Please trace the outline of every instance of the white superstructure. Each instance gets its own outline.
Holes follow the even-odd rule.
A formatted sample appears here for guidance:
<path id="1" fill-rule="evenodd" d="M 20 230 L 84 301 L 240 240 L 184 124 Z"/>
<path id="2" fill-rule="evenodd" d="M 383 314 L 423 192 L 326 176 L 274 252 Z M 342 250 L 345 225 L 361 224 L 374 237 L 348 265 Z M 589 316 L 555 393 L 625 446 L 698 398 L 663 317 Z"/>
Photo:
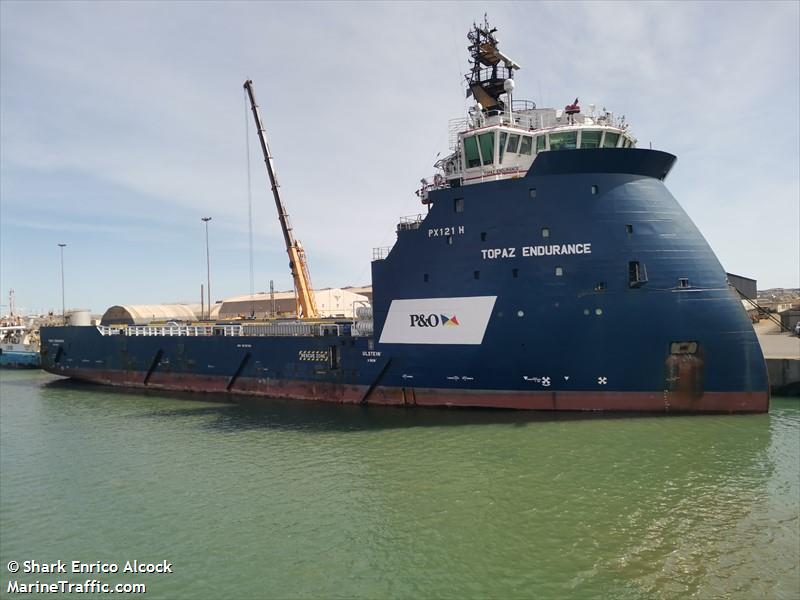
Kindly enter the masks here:
<path id="1" fill-rule="evenodd" d="M 636 140 L 629 132 L 624 116 L 618 117 L 604 108 L 595 112 L 595 105 L 590 105 L 588 114 L 582 112 L 577 99 L 562 109 L 536 107 L 535 102 L 513 100 L 514 72 L 521 67 L 497 49 L 497 41 L 487 23 L 483 26 L 475 26 L 470 34 L 472 71 L 467 77 L 468 95 L 475 97 L 475 104 L 468 110 L 468 117 L 450 120 L 450 154 L 435 163 L 436 174 L 421 181 L 422 186 L 416 194 L 427 204 L 428 193 L 432 190 L 524 176 L 540 153 L 550 151 L 601 148 L 629 148 L 635 146 Z"/>

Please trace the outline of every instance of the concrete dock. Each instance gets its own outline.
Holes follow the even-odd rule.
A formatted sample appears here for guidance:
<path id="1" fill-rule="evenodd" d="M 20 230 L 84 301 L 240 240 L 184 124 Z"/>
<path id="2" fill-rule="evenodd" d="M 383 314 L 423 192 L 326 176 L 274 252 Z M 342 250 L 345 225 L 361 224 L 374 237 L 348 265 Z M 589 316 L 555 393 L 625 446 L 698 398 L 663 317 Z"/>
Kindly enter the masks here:
<path id="1" fill-rule="evenodd" d="M 777 324 L 770 320 L 766 319 L 754 325 L 767 365 L 772 393 L 796 395 L 800 394 L 800 337 L 787 332 L 781 333 Z"/>

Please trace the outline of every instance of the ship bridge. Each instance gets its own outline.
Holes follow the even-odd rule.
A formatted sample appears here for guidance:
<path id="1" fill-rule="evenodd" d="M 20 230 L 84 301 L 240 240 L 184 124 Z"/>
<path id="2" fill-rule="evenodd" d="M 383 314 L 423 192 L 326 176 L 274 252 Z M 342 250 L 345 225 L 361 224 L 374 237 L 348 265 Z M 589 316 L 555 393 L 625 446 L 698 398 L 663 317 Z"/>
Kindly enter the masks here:
<path id="1" fill-rule="evenodd" d="M 597 112 L 591 103 L 586 113 L 581 109 L 578 97 L 562 109 L 538 108 L 533 101 L 513 99 L 514 82 L 513 76 L 519 65 L 499 51 L 493 29 L 486 24 L 481 26 L 474 25 L 469 35 L 472 69 L 467 78 L 467 95 L 476 98 L 476 104 L 468 110 L 468 116 L 450 121 L 450 154 L 435 163 L 436 173 L 430 178 L 423 179 L 417 195 L 427 204 L 429 192 L 433 190 L 524 176 L 538 155 L 545 152 L 569 149 L 631 148 L 636 146 L 636 140 L 629 131 L 624 116 L 619 117 L 603 108 Z"/>

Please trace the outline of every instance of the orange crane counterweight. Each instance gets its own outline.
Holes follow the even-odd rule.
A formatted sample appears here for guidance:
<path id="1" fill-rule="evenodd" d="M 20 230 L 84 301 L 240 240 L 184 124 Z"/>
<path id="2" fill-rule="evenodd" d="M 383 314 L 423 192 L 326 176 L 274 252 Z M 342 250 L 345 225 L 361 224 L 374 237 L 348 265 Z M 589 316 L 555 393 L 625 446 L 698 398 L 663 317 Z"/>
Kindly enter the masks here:
<path id="1" fill-rule="evenodd" d="M 262 123 L 258 106 L 255 100 L 253 88 L 251 80 L 247 80 L 243 85 L 248 94 L 264 159 L 269 177 L 290 263 L 290 267 L 296 293 L 298 317 L 310 319 L 318 318 L 318 313 L 309 275 L 305 253 L 299 241 L 295 240 L 289 218 L 279 192 L 279 186 L 275 173 L 272 158 L 266 138 L 265 130 Z"/>

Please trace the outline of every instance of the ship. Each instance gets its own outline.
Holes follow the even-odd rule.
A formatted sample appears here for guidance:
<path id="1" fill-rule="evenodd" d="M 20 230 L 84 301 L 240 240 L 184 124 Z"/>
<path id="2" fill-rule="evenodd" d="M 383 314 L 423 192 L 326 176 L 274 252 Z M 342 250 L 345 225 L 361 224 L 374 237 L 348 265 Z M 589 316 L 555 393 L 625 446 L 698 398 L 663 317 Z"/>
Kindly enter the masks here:
<path id="1" fill-rule="evenodd" d="M 749 320 L 715 253 L 664 184 L 677 159 L 665 151 L 640 148 L 625 119 L 603 108 L 582 108 L 578 98 L 561 108 L 545 108 L 514 98 L 515 74 L 522 67 L 500 50 L 495 29 L 485 21 L 468 31 L 470 68 L 465 78 L 465 93 L 474 103 L 464 117 L 450 121 L 450 152 L 435 163 L 436 174 L 420 181 L 421 214 L 398 219 L 394 246 L 372 252 L 372 304 L 355 307 L 352 319 L 319 319 L 316 314 L 304 254 L 289 225 L 251 83 L 246 82 L 298 294 L 296 318 L 194 322 L 122 326 L 52 327 L 42 328 L 42 368 L 54 374 L 107 385 L 371 405 L 471 407 L 506 409 L 672 413 L 757 413 L 769 410 L 769 389 L 765 360 Z"/>
<path id="2" fill-rule="evenodd" d="M 12 307 L 9 315 L 0 318 L 0 367 L 7 368 L 40 368 L 40 345 L 39 330 L 33 319 L 26 319 L 19 315 L 15 315 Z M 10 294 L 12 300 L 10 304 L 13 308 L 13 289 Z"/>

